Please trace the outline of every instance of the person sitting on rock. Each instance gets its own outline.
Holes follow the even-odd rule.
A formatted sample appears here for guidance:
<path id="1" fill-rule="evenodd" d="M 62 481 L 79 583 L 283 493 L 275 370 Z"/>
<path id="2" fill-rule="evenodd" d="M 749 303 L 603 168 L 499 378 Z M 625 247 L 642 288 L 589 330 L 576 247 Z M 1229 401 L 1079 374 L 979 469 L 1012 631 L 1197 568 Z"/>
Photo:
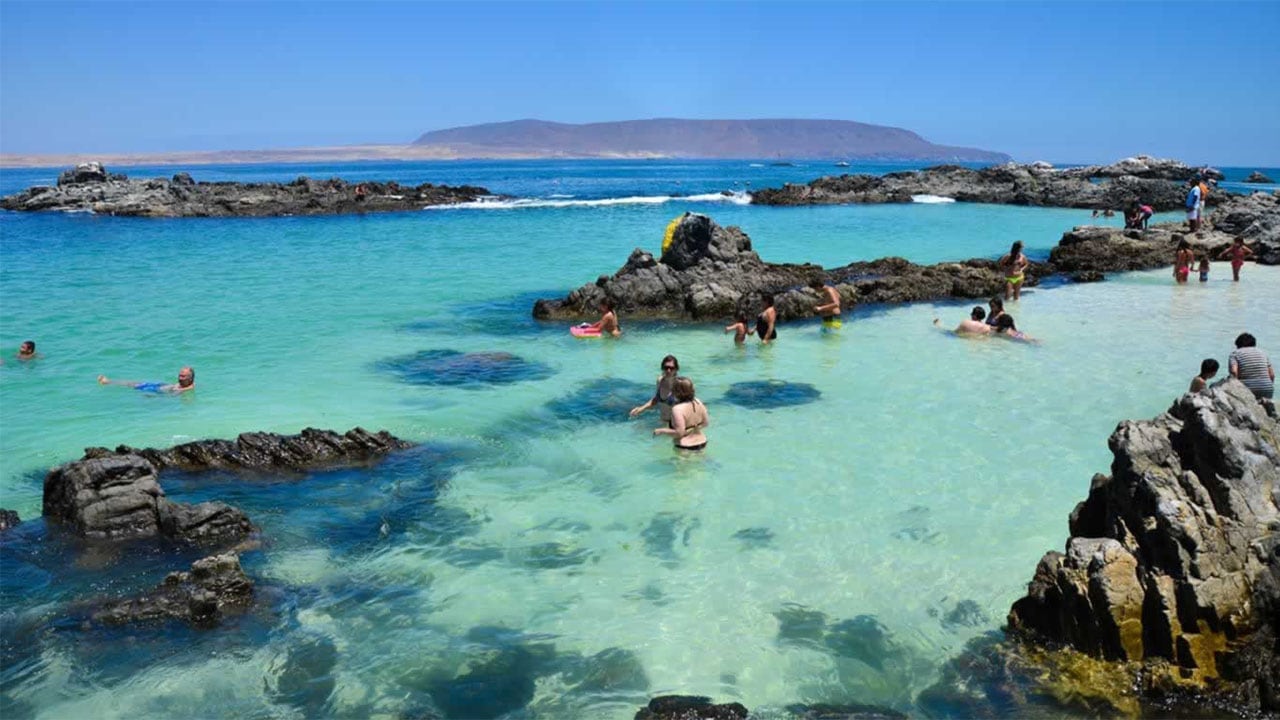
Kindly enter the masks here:
<path id="1" fill-rule="evenodd" d="M 35 343 L 31 340 L 22 342 L 19 349 L 16 354 L 16 358 L 21 361 L 27 361 L 36 359 L 41 356 L 36 351 Z"/>
<path id="2" fill-rule="evenodd" d="M 735 317 L 735 322 L 724 328 L 724 333 L 734 332 L 734 341 L 736 345 L 742 345 L 745 341 L 746 337 L 755 331 L 748 327 L 746 316 L 739 312 Z"/>
<path id="3" fill-rule="evenodd" d="M 832 331 L 841 328 L 841 298 L 839 293 L 832 285 L 825 283 L 821 278 L 814 278 L 809 282 L 809 287 L 818 292 L 820 297 L 827 301 L 814 307 L 814 311 L 821 317 L 824 331 Z"/>
<path id="4" fill-rule="evenodd" d="M 1268 357 L 1256 347 L 1256 338 L 1249 333 L 1242 333 L 1235 341 L 1236 350 L 1229 355 L 1229 372 L 1231 376 L 1238 379 L 1248 387 L 1258 399 L 1271 399 L 1274 394 L 1275 371 Z"/>
<path id="5" fill-rule="evenodd" d="M 774 295 L 765 293 L 762 297 L 763 309 L 757 318 L 754 331 L 763 344 L 768 344 L 777 339 L 776 325 L 777 321 L 777 312 L 774 306 Z"/>
<path id="6" fill-rule="evenodd" d="M 972 310 L 969 318 L 962 321 L 955 329 L 953 333 L 957 335 L 989 335 L 994 331 L 993 327 L 985 322 L 986 312 L 981 306 L 975 306 Z M 933 324 L 940 327 L 940 320 L 934 317 Z"/>
<path id="7" fill-rule="evenodd" d="M 195 389 L 195 378 L 194 371 L 190 366 L 179 369 L 177 383 L 169 384 L 158 382 L 145 382 L 112 380 L 103 375 L 99 375 L 97 379 L 100 385 L 123 385 L 143 392 L 173 394 L 181 394 Z"/>
<path id="8" fill-rule="evenodd" d="M 1202 361 L 1200 374 L 1194 377 L 1190 385 L 1189 392 L 1194 393 L 1202 393 L 1207 387 L 1207 382 L 1217 374 L 1220 366 L 1218 360 L 1211 358 L 1207 358 Z"/>
<path id="9" fill-rule="evenodd" d="M 599 308 L 602 314 L 601 319 L 595 323 L 591 323 L 587 327 L 597 330 L 602 334 L 608 334 L 614 337 L 619 337 L 621 334 L 620 328 L 614 308 L 613 302 L 606 297 L 599 304 Z"/>

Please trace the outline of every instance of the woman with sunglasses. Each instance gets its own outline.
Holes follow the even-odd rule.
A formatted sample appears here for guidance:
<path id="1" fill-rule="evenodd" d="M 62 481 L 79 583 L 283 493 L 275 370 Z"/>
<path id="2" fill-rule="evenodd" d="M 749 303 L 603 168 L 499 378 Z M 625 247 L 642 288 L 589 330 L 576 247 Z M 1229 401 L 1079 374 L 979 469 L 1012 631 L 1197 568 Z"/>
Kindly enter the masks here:
<path id="1" fill-rule="evenodd" d="M 632 409 L 629 416 L 633 418 L 658 405 L 662 421 L 669 427 L 671 423 L 671 408 L 677 403 L 673 387 L 679 368 L 678 360 L 671 354 L 663 358 L 661 365 L 662 374 L 658 378 L 654 395 L 645 403 Z"/>

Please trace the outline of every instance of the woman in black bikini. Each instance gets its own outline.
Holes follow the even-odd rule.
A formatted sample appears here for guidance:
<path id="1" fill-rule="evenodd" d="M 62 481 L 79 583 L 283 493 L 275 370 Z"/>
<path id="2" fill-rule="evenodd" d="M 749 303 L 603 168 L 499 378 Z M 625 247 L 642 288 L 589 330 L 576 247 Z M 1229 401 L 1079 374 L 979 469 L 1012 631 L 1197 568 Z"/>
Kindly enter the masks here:
<path id="1" fill-rule="evenodd" d="M 679 368 L 678 360 L 672 354 L 662 358 L 661 367 L 662 373 L 658 379 L 654 395 L 645 403 L 632 409 L 629 416 L 633 418 L 658 405 L 662 421 L 669 427 L 671 426 L 671 409 L 677 402 L 673 391 L 673 387 Z"/>
<path id="2" fill-rule="evenodd" d="M 709 417 L 706 406 L 696 398 L 692 381 L 686 377 L 677 377 L 674 382 L 674 393 L 678 402 L 672 409 L 672 427 L 654 429 L 654 435 L 672 435 L 676 450 L 699 451 L 706 447 L 707 439 L 703 431 L 709 424 Z"/>
<path id="3" fill-rule="evenodd" d="M 759 337 L 763 344 L 768 344 L 777 338 L 776 328 L 777 312 L 774 306 L 774 298 L 772 294 L 765 294 L 762 298 L 764 308 L 758 317 L 754 331 Z"/>

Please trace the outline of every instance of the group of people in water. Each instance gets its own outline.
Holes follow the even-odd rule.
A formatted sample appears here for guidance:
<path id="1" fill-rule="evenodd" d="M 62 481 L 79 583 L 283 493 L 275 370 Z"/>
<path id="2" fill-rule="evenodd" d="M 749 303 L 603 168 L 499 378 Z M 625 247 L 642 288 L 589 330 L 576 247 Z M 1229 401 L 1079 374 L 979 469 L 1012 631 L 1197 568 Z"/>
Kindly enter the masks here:
<path id="1" fill-rule="evenodd" d="M 666 355 L 661 362 L 661 374 L 657 380 L 654 394 L 649 400 L 630 410 L 630 417 L 635 418 L 656 406 L 659 410 L 660 418 L 664 425 L 653 430 L 654 436 L 671 436 L 676 450 L 694 452 L 706 449 L 707 440 L 704 430 L 709 424 L 709 414 L 704 403 L 696 397 L 694 383 L 687 377 L 678 375 L 680 364 L 674 355 Z"/>
<path id="2" fill-rule="evenodd" d="M 1176 249 L 1173 276 L 1178 284 L 1187 283 L 1192 265 L 1197 264 L 1200 282 L 1208 282 L 1211 267 L 1209 255 L 1205 252 L 1195 253 L 1188 240 L 1182 239 Z M 1230 259 L 1234 283 L 1240 281 L 1240 272 L 1245 260 L 1255 253 L 1245 245 L 1242 238 L 1237 238 L 1217 256 L 1220 261 Z"/>

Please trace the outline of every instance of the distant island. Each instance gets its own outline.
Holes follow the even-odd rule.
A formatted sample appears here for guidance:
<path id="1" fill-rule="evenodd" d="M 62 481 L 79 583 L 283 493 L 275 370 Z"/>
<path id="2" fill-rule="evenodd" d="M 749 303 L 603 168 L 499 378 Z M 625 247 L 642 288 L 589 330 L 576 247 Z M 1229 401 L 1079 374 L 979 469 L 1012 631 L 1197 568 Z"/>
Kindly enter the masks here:
<path id="1" fill-rule="evenodd" d="M 414 146 L 467 157 L 659 157 L 741 159 L 787 158 L 792 159 L 943 161 L 986 163 L 1002 163 L 1012 159 L 1007 154 L 979 149 L 938 145 L 928 142 L 915 133 L 904 129 L 839 120 L 771 119 L 747 120 L 710 120 L 656 119 L 615 122 L 570 124 L 531 120 L 475 125 L 425 133 L 414 142 Z"/>
<path id="2" fill-rule="evenodd" d="M 426 132 L 412 143 L 271 149 L 133 153 L 0 154 L 0 167 L 53 167 L 73 165 L 92 160 L 115 165 L 178 165 L 310 162 L 341 162 L 365 160 L 415 160 L 589 158 L 608 159 L 682 158 L 697 159 L 798 159 L 1002 163 L 1011 159 L 1007 154 L 979 149 L 932 144 L 909 130 L 849 121 L 786 119 L 728 120 L 654 119 L 616 122 L 573 124 L 528 120 L 476 125 Z"/>

